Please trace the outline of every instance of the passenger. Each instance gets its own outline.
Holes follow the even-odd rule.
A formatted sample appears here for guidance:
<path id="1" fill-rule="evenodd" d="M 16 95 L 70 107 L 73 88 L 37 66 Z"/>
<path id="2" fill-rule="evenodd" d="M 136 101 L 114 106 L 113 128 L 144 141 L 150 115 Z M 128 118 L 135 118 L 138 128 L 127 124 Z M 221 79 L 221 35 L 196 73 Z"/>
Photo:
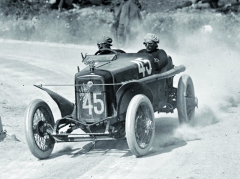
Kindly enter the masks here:
<path id="1" fill-rule="evenodd" d="M 121 53 L 126 53 L 122 50 L 118 49 L 111 49 L 112 43 L 112 38 L 105 36 L 100 36 L 102 37 L 98 38 L 97 43 L 98 48 L 100 52 L 98 53 L 101 54 L 109 54 L 114 53 L 114 51 Z"/>
<path id="2" fill-rule="evenodd" d="M 158 49 L 159 38 L 156 35 L 149 33 L 144 37 L 144 40 L 143 44 L 144 44 L 146 48 L 139 51 L 137 52 L 140 53 L 147 53 L 152 55 L 154 59 L 156 66 L 155 70 L 159 72 L 160 72 L 162 68 L 166 66 L 168 63 L 168 57 L 165 51 L 161 49 Z"/>

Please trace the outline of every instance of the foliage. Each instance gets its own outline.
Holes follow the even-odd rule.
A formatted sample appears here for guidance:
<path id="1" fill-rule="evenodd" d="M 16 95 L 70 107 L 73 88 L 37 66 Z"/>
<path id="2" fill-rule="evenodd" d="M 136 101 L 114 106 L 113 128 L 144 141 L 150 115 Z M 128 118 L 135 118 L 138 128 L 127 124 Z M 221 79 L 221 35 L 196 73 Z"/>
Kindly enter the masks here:
<path id="1" fill-rule="evenodd" d="M 0 38 L 4 38 L 22 40 L 41 41 L 45 41 L 61 43 L 84 44 L 91 44 L 95 43 L 98 36 L 107 34 L 114 37 L 111 30 L 111 26 L 113 22 L 113 16 L 109 6 L 96 6 L 60 12 L 56 10 L 50 10 L 50 4 L 48 4 L 43 1 L 35 1 L 31 3 L 25 0 L 0 0 L 0 11 L 2 12 L 0 15 Z M 233 45 L 240 37 L 239 25 L 240 21 L 239 15 L 232 14 L 226 15 L 209 11 L 201 11 L 201 13 L 194 11 L 184 12 L 180 11 L 168 12 L 150 12 L 149 10 L 153 5 L 150 0 L 146 1 L 140 1 L 144 9 L 141 13 L 143 17 L 143 21 L 142 25 L 136 28 L 140 36 L 148 32 L 156 33 L 167 46 L 178 46 L 181 41 L 184 37 L 189 36 L 200 31 L 203 25 L 209 25 L 214 29 L 213 32 L 219 41 L 233 41 Z M 173 1 L 156 1 L 155 8 L 161 7 L 157 5 L 169 4 Z M 166 5 L 168 8 L 170 5 Z"/>
<path id="2" fill-rule="evenodd" d="M 3 15 L 8 16 L 10 15 L 16 17 L 14 18 L 28 19 L 41 14 L 46 13 L 47 9 L 46 10 L 46 5 L 47 5 L 45 1 L 41 0 L 33 2 L 29 2 L 28 0 L 2 0 L 0 3 L 0 8 Z"/>
<path id="3" fill-rule="evenodd" d="M 74 10 L 59 12 L 55 10 L 50 10 L 50 4 L 43 2 L 39 2 L 29 3 L 28 1 L 20 0 L 9 0 L 0 2 L 0 10 L 3 12 L 0 16 L 0 38 L 8 38 L 22 40 L 50 41 L 62 43 L 79 43 L 82 41 L 91 41 L 96 38 L 95 34 L 101 33 L 101 31 L 107 31 L 101 28 L 109 29 L 109 25 L 112 21 L 112 16 L 105 12 L 97 7 L 94 9 L 89 8 L 85 8 L 80 10 Z M 110 31 L 106 32 L 110 34 Z"/>

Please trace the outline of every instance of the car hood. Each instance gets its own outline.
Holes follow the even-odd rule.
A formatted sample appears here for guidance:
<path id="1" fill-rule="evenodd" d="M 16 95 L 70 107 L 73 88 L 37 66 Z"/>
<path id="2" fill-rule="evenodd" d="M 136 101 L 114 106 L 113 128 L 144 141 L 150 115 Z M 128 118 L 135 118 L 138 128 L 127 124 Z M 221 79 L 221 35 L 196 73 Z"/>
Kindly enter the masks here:
<path id="1" fill-rule="evenodd" d="M 146 71 L 146 67 L 148 70 L 150 67 L 150 65 L 152 69 L 154 64 L 154 60 L 152 56 L 148 54 L 139 53 L 125 53 L 121 54 L 118 54 L 116 59 L 111 61 L 100 62 L 96 62 L 95 65 L 94 73 L 97 74 L 101 73 L 102 75 L 103 71 L 108 74 L 110 73 L 114 78 L 115 83 L 123 82 L 128 81 L 135 79 L 140 79 L 151 75 L 154 73 L 154 69 L 149 72 Z M 81 71 L 79 75 L 83 75 L 90 74 L 89 66 Z M 148 63 L 143 62 L 140 60 L 147 60 Z M 144 72 L 140 71 L 144 69 Z"/>

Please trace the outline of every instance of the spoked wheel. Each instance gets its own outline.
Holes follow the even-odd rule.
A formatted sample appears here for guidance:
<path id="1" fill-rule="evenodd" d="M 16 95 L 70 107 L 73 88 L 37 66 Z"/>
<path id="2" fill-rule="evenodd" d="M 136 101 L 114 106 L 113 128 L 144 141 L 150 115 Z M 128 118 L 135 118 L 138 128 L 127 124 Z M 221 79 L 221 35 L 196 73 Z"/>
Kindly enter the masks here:
<path id="1" fill-rule="evenodd" d="M 141 156 L 146 155 L 149 151 L 153 141 L 155 132 L 155 126 L 154 113 L 152 105 L 149 99 L 144 95 L 135 95 L 130 102 L 127 110 L 125 127 L 126 129 L 126 137 L 128 145 L 132 153 L 136 156 Z"/>
<path id="2" fill-rule="evenodd" d="M 194 119 L 195 113 L 195 108 L 197 105 L 197 98 L 195 97 L 194 86 L 191 77 L 187 75 L 183 75 L 179 80 L 178 84 L 177 97 L 177 105 L 179 121 L 181 123 L 187 123 Z"/>
<path id="3" fill-rule="evenodd" d="M 51 153 L 54 147 L 55 141 L 49 134 L 49 131 L 53 131 L 52 130 L 54 126 L 54 120 L 52 112 L 47 103 L 42 100 L 38 99 L 31 102 L 28 107 L 25 116 L 25 133 L 28 145 L 30 150 L 34 156 L 40 159 L 44 159 L 48 157 Z"/>

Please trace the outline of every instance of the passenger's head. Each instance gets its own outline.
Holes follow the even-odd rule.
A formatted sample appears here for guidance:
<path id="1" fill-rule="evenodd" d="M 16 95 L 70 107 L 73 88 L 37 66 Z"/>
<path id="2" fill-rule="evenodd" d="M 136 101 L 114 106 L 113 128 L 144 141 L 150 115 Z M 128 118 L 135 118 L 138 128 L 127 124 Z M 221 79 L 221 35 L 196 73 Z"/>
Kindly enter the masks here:
<path id="1" fill-rule="evenodd" d="M 99 49 L 100 50 L 104 48 L 108 48 L 111 49 L 112 43 L 111 45 L 112 41 L 112 38 L 105 36 L 100 36 L 102 37 L 98 38 L 97 44 Z"/>
<path id="2" fill-rule="evenodd" d="M 159 39 L 156 35 L 149 33 L 144 37 L 144 41 L 143 43 L 145 46 L 147 51 L 150 52 L 155 50 L 156 49 L 157 49 L 159 41 Z"/>

